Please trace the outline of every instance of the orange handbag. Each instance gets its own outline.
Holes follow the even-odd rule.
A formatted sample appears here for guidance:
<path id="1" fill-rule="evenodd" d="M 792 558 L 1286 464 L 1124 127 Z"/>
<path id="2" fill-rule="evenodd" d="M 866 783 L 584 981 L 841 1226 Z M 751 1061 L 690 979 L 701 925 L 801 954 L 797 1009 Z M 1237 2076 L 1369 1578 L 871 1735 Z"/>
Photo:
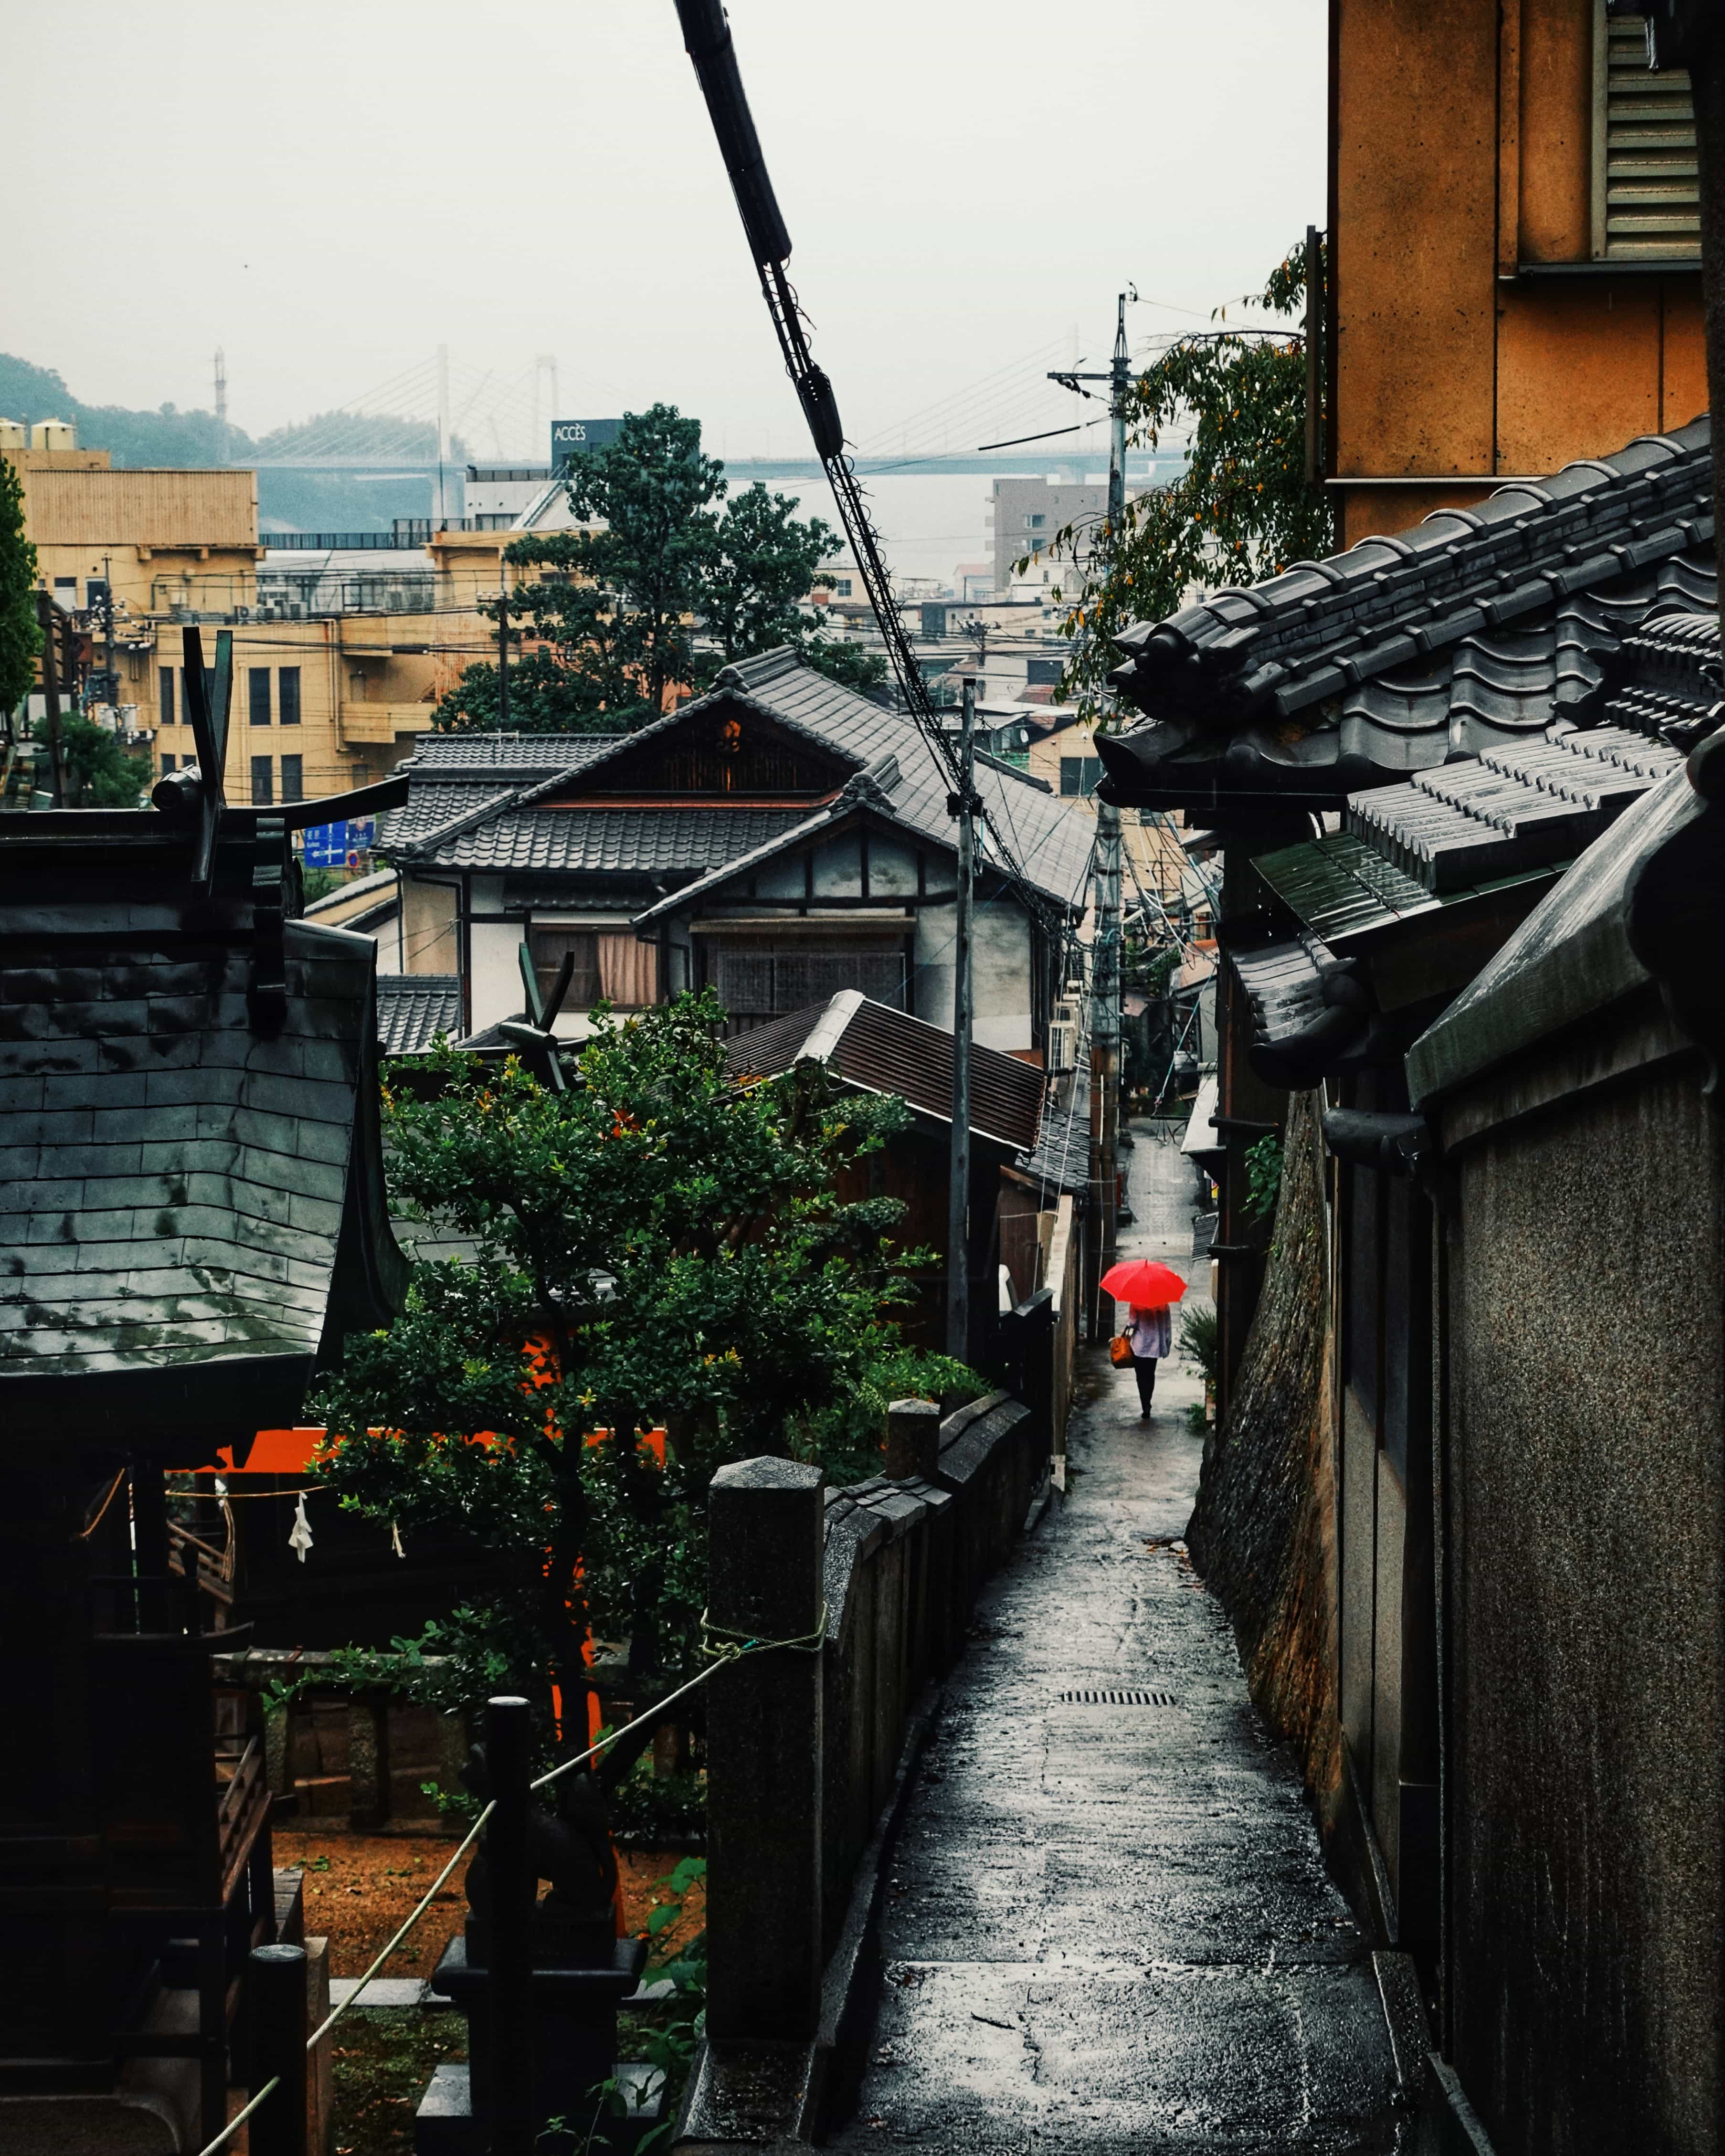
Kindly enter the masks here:
<path id="1" fill-rule="evenodd" d="M 1109 1344 L 1109 1353 L 1111 1364 L 1117 1368 L 1126 1367 L 1132 1363 L 1135 1358 L 1128 1337 L 1124 1334 L 1111 1337 Z"/>

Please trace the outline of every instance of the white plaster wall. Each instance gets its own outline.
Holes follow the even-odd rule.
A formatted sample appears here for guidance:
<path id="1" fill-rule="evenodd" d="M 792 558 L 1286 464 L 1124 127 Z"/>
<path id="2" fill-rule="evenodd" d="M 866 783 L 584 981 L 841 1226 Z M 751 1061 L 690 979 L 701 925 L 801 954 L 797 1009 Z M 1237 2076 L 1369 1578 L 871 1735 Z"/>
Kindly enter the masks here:
<path id="1" fill-rule="evenodd" d="M 800 898 L 805 889 L 803 856 L 798 852 L 775 859 L 762 865 L 757 872 L 755 880 L 757 892 L 762 896 Z"/>
<path id="2" fill-rule="evenodd" d="M 913 896 L 917 889 L 916 850 L 899 839 L 876 832 L 870 836 L 870 896 L 882 898 Z M 944 865 L 931 861 L 931 875 L 946 873 Z"/>
<path id="3" fill-rule="evenodd" d="M 517 955 L 523 932 L 520 922 L 492 923 L 475 920 L 470 931 L 472 963 L 471 1013 L 475 1031 L 521 1014 L 525 1001 Z M 470 903 L 475 915 L 501 911 L 502 878 L 475 878 L 470 884 Z"/>
<path id="4" fill-rule="evenodd" d="M 818 845 L 814 850 L 814 889 L 819 896 L 859 896 L 861 892 L 860 834 L 853 829 Z"/>
<path id="5" fill-rule="evenodd" d="M 1029 924 L 1019 906 L 1004 899 L 977 909 L 973 917 L 973 1039 L 1004 1053 L 1033 1047 Z M 948 1029 L 952 1023 L 953 971 L 952 957 L 955 909 L 951 906 L 922 908 L 917 917 L 913 1014 Z"/>

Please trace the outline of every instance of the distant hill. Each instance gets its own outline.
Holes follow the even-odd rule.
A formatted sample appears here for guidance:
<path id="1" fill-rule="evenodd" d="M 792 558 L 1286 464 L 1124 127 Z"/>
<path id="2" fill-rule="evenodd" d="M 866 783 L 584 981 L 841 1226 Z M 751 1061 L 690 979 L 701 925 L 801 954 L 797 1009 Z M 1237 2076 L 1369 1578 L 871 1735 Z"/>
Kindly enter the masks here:
<path id="1" fill-rule="evenodd" d="M 85 404 L 69 391 L 59 372 L 0 352 L 0 416 L 30 424 L 57 418 L 75 424 L 80 447 L 108 449 L 116 465 L 209 467 L 218 464 L 216 419 L 210 410 L 180 411 L 170 403 L 154 412 Z M 398 517 L 424 517 L 432 509 L 431 491 L 424 480 L 410 476 L 379 479 L 303 472 L 259 473 L 259 516 L 265 535 L 271 530 L 383 531 Z M 313 440 L 324 453 L 378 453 L 391 458 L 435 457 L 435 429 L 423 423 L 330 413 L 274 431 L 258 441 L 229 423 L 226 462 L 243 465 L 257 458 L 291 456 L 300 442 Z M 465 460 L 465 445 L 452 443 L 452 465 Z"/>
<path id="2" fill-rule="evenodd" d="M 50 419 L 70 420 L 77 425 L 80 446 L 109 449 L 116 464 L 132 467 L 153 465 L 209 466 L 218 463 L 215 414 L 208 411 L 180 412 L 170 403 L 154 412 L 85 404 L 72 394 L 57 372 L 37 367 L 13 355 L 0 353 L 0 416 L 31 424 Z M 254 447 L 244 431 L 229 426 L 229 462 L 245 463 Z"/>

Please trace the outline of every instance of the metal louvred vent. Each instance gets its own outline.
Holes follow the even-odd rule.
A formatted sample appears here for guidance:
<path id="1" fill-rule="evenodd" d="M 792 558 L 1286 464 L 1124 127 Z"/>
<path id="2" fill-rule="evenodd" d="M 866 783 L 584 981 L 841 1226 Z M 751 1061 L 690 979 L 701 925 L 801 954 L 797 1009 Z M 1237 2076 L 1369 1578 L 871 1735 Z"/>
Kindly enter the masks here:
<path id="1" fill-rule="evenodd" d="M 1058 1696 L 1060 1703 L 1076 1705 L 1173 1707 L 1178 1703 L 1175 1696 L 1163 1692 L 1132 1689 L 1082 1690 L 1064 1691 Z"/>
<path id="2" fill-rule="evenodd" d="M 1602 16 L 1596 18 L 1594 254 L 1605 259 L 1665 259 L 1699 262 L 1700 245 L 1696 123 L 1689 74 L 1680 69 L 1651 72 L 1647 66 L 1645 18 Z"/>

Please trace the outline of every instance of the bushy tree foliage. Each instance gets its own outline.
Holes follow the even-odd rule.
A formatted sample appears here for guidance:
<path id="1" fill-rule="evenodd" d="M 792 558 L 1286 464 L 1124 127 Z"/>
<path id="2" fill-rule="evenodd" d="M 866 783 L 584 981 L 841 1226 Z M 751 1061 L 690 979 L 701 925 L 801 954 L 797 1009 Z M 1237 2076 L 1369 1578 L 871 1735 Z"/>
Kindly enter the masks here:
<path id="1" fill-rule="evenodd" d="M 16 470 L 9 460 L 0 459 L 0 716 L 9 716 L 29 692 L 35 678 L 35 662 L 40 643 L 34 590 L 37 571 L 36 548 L 24 537 L 23 489 Z"/>
<path id="2" fill-rule="evenodd" d="M 567 484 L 572 511 L 603 528 L 526 534 L 506 547 L 506 563 L 531 575 L 517 584 L 507 601 L 510 624 L 526 647 L 509 673 L 509 726 L 524 732 L 579 731 L 638 725 L 660 715 L 673 687 L 703 689 L 722 664 L 791 642 L 824 673 L 866 688 L 885 678 L 884 661 L 825 636 L 799 612 L 820 562 L 832 553 L 838 535 L 822 519 L 797 520 L 798 501 L 755 483 L 729 501 L 722 465 L 701 451 L 700 423 L 664 404 L 627 417 L 616 442 L 576 459 Z M 495 665 L 475 663 L 433 715 L 439 729 L 494 728 L 501 722 Z"/>
<path id="3" fill-rule="evenodd" d="M 625 1020 L 599 1013 L 565 1092 L 545 1089 L 516 1060 L 496 1068 L 448 1051 L 395 1078 L 385 1096 L 395 1203 L 467 1246 L 467 1256 L 416 1265 L 405 1309 L 391 1330 L 352 1339 L 316 1404 L 331 1435 L 319 1470 L 351 1506 L 402 1527 L 463 1525 L 496 1555 L 498 1594 L 486 1610 L 457 1612 L 421 1644 L 454 1656 L 454 1688 L 479 1698 L 502 1670 L 548 1713 L 551 1686 L 560 1686 L 572 1731 L 583 1730 L 586 1637 L 627 1643 L 631 1679 L 671 1682 L 698 1665 L 698 1615 L 705 1600 L 706 1489 L 720 1464 L 762 1452 L 845 1458 L 860 1421 L 878 1440 L 886 1383 L 951 1383 L 969 1374 L 939 1358 L 910 1368 L 891 1313 L 906 1296 L 896 1200 L 839 1199 L 840 1171 L 876 1149 L 907 1117 L 901 1101 L 834 1094 L 819 1065 L 742 1087 L 726 1081 L 716 1003 L 689 996 Z"/>
<path id="4" fill-rule="evenodd" d="M 1106 676 L 1117 661 L 1111 639 L 1136 622 L 1161 619 L 1178 610 L 1194 587 L 1245 586 L 1332 548 L 1333 527 L 1322 488 L 1304 479 L 1307 367 L 1303 335 L 1291 328 L 1286 336 L 1220 328 L 1177 340 L 1132 383 L 1128 440 L 1153 448 L 1177 424 L 1189 427 L 1189 460 L 1180 479 L 1129 500 L 1118 532 L 1104 520 L 1058 532 L 1048 552 L 1075 565 L 1062 633 L 1072 644 L 1060 691 L 1091 717 L 1105 717 L 1113 708 Z M 1244 305 L 1290 318 L 1303 310 L 1307 269 L 1303 240 Z"/>
<path id="5" fill-rule="evenodd" d="M 117 734 L 74 713 L 61 716 L 58 735 L 59 762 L 64 776 L 64 806 L 69 808 L 136 808 L 151 784 L 152 765 L 147 752 L 128 752 Z"/>

